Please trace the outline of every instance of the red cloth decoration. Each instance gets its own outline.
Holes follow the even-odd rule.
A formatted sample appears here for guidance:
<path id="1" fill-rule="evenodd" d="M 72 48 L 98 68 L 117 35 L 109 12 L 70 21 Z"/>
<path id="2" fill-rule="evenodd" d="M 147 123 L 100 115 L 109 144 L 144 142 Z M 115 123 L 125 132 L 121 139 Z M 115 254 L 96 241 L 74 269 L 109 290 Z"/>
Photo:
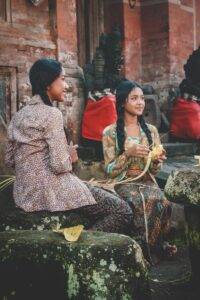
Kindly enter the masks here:
<path id="1" fill-rule="evenodd" d="M 116 122 L 117 118 L 116 109 L 115 102 L 116 104 L 116 99 L 114 95 L 105 95 L 107 96 L 103 96 L 100 100 L 96 101 L 89 99 L 88 99 L 86 107 L 83 115 L 82 126 L 82 137 L 93 140 L 100 141 L 102 140 L 102 133 L 105 127 L 111 124 Z"/>
<path id="2" fill-rule="evenodd" d="M 170 131 L 173 136 L 180 138 L 191 140 L 200 140 L 200 104 L 196 101 L 189 101 L 182 98 L 178 98 L 175 103 L 172 109 L 171 116 L 171 120 Z"/>

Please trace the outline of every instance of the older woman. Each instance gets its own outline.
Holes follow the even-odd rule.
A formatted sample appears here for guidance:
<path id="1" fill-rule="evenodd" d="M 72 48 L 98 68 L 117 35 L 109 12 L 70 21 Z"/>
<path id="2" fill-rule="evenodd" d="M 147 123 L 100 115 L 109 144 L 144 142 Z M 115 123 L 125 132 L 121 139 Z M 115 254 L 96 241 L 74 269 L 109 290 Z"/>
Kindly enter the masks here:
<path id="1" fill-rule="evenodd" d="M 6 156 L 7 164 L 15 168 L 16 179 L 14 185 L 14 199 L 17 206 L 28 212 L 45 210 L 50 211 L 67 211 L 76 210 L 85 214 L 92 220 L 93 225 L 90 229 L 111 232 L 120 232 L 125 233 L 133 218 L 131 210 L 126 202 L 118 197 L 98 188 L 87 186 L 77 177 L 72 172 L 72 163 L 78 160 L 75 146 L 68 146 L 63 126 L 63 120 L 62 115 L 58 108 L 52 106 L 53 101 L 63 102 L 67 87 L 65 80 L 64 72 L 61 65 L 58 61 L 50 59 L 40 59 L 34 63 L 30 71 L 30 80 L 32 87 L 33 97 L 27 105 L 15 114 L 10 123 L 8 130 L 8 144 Z"/>

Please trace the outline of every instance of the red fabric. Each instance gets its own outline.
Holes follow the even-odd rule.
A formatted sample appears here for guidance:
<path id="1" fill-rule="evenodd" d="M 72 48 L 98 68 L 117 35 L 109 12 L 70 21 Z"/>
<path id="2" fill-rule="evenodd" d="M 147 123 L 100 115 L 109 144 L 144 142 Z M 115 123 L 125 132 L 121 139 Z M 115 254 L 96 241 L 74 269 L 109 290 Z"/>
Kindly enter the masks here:
<path id="1" fill-rule="evenodd" d="M 200 104 L 199 104 L 195 101 L 188 101 L 184 99 L 180 98 L 178 98 L 174 105 L 172 109 L 171 118 L 171 122 L 170 131 L 172 135 L 179 138 L 196 140 L 200 140 Z"/>
<path id="2" fill-rule="evenodd" d="M 115 104 L 116 100 L 114 95 L 109 95 L 101 98 L 100 100 L 96 101 L 89 99 L 88 99 L 86 107 L 83 115 L 82 126 L 82 136 L 85 138 L 93 140 L 100 141 L 102 140 L 102 133 L 105 127 L 111 124 L 116 122 L 117 117 Z"/>

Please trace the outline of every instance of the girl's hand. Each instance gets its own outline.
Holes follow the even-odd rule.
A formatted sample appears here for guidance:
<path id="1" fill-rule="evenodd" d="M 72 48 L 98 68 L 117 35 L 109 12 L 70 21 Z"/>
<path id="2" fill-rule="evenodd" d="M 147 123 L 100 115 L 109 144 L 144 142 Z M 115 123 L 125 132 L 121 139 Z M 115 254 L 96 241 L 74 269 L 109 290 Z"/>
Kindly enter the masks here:
<path id="1" fill-rule="evenodd" d="M 142 157 L 140 158 L 148 156 L 150 150 L 149 149 L 147 146 L 138 144 L 134 144 L 134 145 L 125 151 L 126 156 L 129 157 Z"/>
<path id="2" fill-rule="evenodd" d="M 153 161 L 153 163 L 158 164 L 160 164 L 164 162 L 167 158 L 165 155 L 166 154 L 162 154 L 156 158 L 157 159 Z"/>
<path id="3" fill-rule="evenodd" d="M 78 145 L 73 145 L 73 142 L 70 142 L 69 147 L 69 153 L 73 164 L 74 163 L 78 161 L 78 157 L 77 150 L 76 150 L 78 147 Z"/>

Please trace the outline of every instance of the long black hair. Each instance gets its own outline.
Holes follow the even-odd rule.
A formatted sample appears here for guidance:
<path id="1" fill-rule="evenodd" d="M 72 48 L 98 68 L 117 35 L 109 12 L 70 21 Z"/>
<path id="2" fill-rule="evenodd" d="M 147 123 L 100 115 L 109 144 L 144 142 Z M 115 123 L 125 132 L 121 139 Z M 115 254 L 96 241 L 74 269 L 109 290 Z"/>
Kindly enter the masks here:
<path id="1" fill-rule="evenodd" d="M 32 66 L 29 73 L 29 77 L 32 88 L 32 95 L 40 95 L 41 98 L 46 105 L 51 106 L 52 106 L 52 104 L 47 94 L 47 88 L 53 81 L 59 77 L 62 71 L 62 66 L 60 62 L 56 60 L 48 58 L 44 58 L 37 60 Z"/>
<path id="2" fill-rule="evenodd" d="M 124 152 L 125 132 L 124 128 L 125 126 L 124 122 L 125 104 L 126 101 L 130 92 L 134 89 L 138 87 L 142 89 L 140 85 L 138 83 L 131 81 L 127 80 L 123 80 L 119 85 L 116 90 L 116 101 L 117 119 L 117 123 L 116 128 L 118 145 L 119 149 L 119 154 L 121 154 Z M 147 137 L 149 145 L 151 148 L 153 142 L 152 139 L 151 132 L 148 127 L 145 121 L 143 116 L 142 115 L 138 117 L 138 121 L 139 121 L 141 127 L 145 133 Z"/>

